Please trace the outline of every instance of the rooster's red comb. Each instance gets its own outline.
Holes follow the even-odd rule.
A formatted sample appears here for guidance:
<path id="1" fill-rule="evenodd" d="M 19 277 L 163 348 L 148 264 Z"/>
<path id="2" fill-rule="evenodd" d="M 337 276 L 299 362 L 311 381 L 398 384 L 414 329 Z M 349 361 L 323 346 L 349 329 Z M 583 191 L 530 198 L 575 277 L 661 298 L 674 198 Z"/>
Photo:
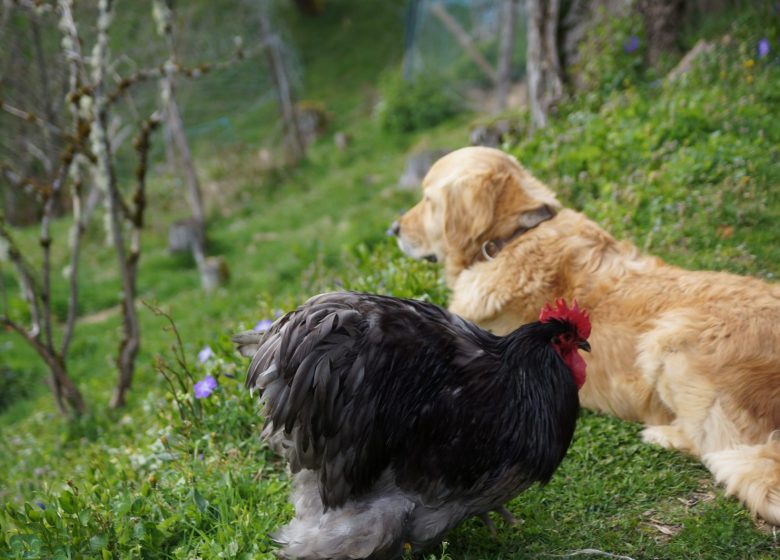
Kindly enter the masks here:
<path id="1" fill-rule="evenodd" d="M 568 307 L 564 299 L 562 298 L 556 300 L 556 307 L 554 308 L 547 302 L 540 312 L 539 321 L 544 323 L 552 319 L 569 322 L 574 325 L 580 338 L 584 340 L 589 337 L 591 330 L 591 325 L 587 311 L 580 308 L 575 300 L 572 301 L 572 308 Z"/>

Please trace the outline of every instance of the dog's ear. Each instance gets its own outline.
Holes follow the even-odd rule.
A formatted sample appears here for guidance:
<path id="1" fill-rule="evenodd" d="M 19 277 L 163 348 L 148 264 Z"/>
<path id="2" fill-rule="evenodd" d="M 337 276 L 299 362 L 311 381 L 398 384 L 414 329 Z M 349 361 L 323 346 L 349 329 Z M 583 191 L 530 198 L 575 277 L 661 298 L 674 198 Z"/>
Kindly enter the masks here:
<path id="1" fill-rule="evenodd" d="M 519 218 L 519 226 L 524 228 L 531 229 L 535 227 L 542 222 L 550 219 L 555 216 L 556 210 L 548 204 L 543 204 L 543 205 L 521 214 Z"/>
<path id="2" fill-rule="evenodd" d="M 501 190 L 494 188 L 495 177 L 489 174 L 483 174 L 479 176 L 468 175 L 452 182 L 444 191 L 444 209 L 443 213 L 445 240 L 450 254 L 456 253 L 461 256 L 477 247 L 481 244 L 481 240 L 493 226 L 495 222 L 495 205 Z"/>

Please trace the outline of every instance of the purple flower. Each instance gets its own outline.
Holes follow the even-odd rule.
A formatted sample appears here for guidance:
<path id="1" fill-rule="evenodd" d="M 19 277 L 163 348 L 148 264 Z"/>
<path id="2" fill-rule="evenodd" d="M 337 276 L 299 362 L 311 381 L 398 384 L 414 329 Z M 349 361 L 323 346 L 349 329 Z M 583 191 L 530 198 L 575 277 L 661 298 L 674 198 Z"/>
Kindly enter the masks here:
<path id="1" fill-rule="evenodd" d="M 768 56 L 770 49 L 770 43 L 768 39 L 764 38 L 758 42 L 758 59 Z"/>
<path id="2" fill-rule="evenodd" d="M 624 52 L 628 53 L 632 53 L 636 51 L 639 47 L 639 38 L 635 35 L 633 35 L 624 43 L 623 48 Z"/>
<path id="3" fill-rule="evenodd" d="M 257 322 L 253 329 L 256 332 L 264 332 L 270 328 L 273 324 L 273 321 L 269 319 L 264 319 Z"/>
<path id="4" fill-rule="evenodd" d="M 198 354 L 198 359 L 200 363 L 204 363 L 210 359 L 214 355 L 212 350 L 207 344 Z"/>
<path id="5" fill-rule="evenodd" d="M 43 503 L 38 501 L 34 503 L 42 510 L 46 510 L 46 505 Z"/>
<path id="6" fill-rule="evenodd" d="M 208 397 L 217 387 L 217 382 L 215 378 L 211 375 L 207 375 L 204 379 L 198 382 L 194 386 L 194 393 L 196 399 L 200 399 Z"/>

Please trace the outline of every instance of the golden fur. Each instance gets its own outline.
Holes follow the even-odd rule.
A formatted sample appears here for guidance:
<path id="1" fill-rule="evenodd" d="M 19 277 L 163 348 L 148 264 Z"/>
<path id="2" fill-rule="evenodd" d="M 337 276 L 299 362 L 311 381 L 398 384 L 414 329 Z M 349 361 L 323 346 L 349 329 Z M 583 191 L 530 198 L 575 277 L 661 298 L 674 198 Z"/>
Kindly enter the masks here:
<path id="1" fill-rule="evenodd" d="M 435 258 L 444 265 L 447 282 L 452 291 L 450 310 L 501 335 L 535 319 L 544 303 L 558 297 L 574 299 L 589 311 L 593 326 L 587 380 L 579 395 L 585 407 L 644 423 L 643 440 L 684 451 L 701 459 L 729 493 L 737 495 L 753 512 L 780 526 L 780 438 L 773 437 L 780 428 L 780 286 L 733 274 L 684 270 L 640 253 L 630 242 L 619 242 L 584 215 L 561 207 L 551 191 L 502 151 L 486 148 L 463 148 L 438 160 L 423 181 L 423 200 L 402 217 L 396 228 L 400 247 L 413 258 Z M 482 243 L 509 238 L 520 225 L 534 228 L 511 240 L 492 260 L 481 257 Z M 557 213 L 552 219 L 542 221 L 548 208 Z"/>

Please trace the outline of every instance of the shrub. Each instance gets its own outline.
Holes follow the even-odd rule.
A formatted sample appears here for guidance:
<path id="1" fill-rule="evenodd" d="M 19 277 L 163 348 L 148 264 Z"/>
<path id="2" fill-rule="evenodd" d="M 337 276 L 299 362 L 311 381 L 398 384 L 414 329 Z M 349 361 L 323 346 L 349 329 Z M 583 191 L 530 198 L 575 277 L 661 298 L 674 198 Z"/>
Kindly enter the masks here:
<path id="1" fill-rule="evenodd" d="M 578 50 L 578 59 L 573 69 L 575 80 L 587 91 L 602 95 L 634 85 L 641 81 L 644 70 L 644 56 L 646 45 L 641 17 L 634 11 L 624 16 L 615 16 L 602 9 L 597 12 L 595 23 L 589 27 Z"/>
<path id="2" fill-rule="evenodd" d="M 397 71 L 384 75 L 380 83 L 381 100 L 378 112 L 379 121 L 382 128 L 388 132 L 406 133 L 434 126 L 453 116 L 462 110 L 462 105 L 446 88 L 442 81 L 432 78 L 419 76 L 412 82 L 406 82 Z"/>
<path id="3" fill-rule="evenodd" d="M 33 392 L 33 383 L 38 382 L 38 376 L 29 371 L 25 372 L 16 371 L 14 368 L 4 365 L 0 365 L 0 411 L 2 411 L 15 402 L 28 398 Z"/>

